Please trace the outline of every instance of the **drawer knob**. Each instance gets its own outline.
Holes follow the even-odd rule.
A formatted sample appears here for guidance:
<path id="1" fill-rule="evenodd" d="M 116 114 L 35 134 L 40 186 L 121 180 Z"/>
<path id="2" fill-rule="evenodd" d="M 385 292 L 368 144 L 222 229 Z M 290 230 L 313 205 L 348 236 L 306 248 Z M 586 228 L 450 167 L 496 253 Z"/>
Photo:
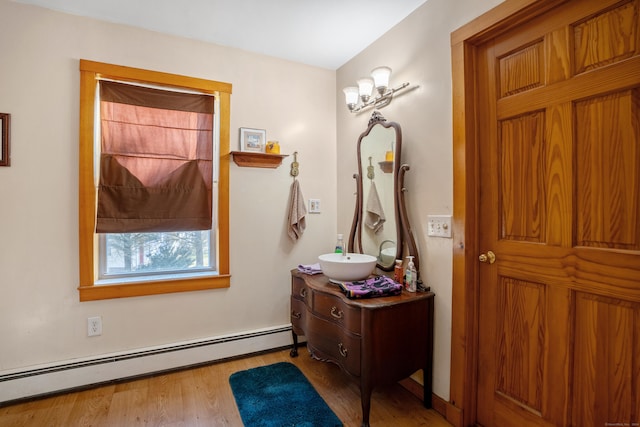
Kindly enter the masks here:
<path id="1" fill-rule="evenodd" d="M 344 313 L 335 306 L 333 306 L 331 310 L 331 314 L 334 318 L 338 319 L 342 319 Z"/>
<path id="2" fill-rule="evenodd" d="M 307 291 L 306 288 L 302 288 L 300 291 L 300 296 L 303 298 L 307 297 L 306 296 Z"/>
<path id="3" fill-rule="evenodd" d="M 341 355 L 341 356 L 346 358 L 348 354 L 348 349 L 344 347 L 345 346 L 341 343 L 338 344 L 339 351 Z"/>
<path id="4" fill-rule="evenodd" d="M 292 311 L 291 315 L 293 318 L 300 319 L 301 317 L 301 313 L 294 311 Z"/>

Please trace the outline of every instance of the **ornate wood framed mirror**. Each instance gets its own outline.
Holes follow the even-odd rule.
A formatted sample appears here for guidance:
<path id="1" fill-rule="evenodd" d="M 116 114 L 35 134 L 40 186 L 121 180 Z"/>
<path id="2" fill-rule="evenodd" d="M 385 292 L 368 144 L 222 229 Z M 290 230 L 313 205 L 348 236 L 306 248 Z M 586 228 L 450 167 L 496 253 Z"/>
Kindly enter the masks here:
<path id="1" fill-rule="evenodd" d="M 402 163 L 402 134 L 400 125 L 395 122 L 389 122 L 376 110 L 369 121 L 367 129 L 358 137 L 357 150 L 358 173 L 353 175 L 357 188 L 357 198 L 348 246 L 352 252 L 365 253 L 378 257 L 377 266 L 380 270 L 389 271 L 393 270 L 396 259 L 402 259 L 407 255 L 413 256 L 416 269 L 420 272 L 418 251 L 409 222 L 405 202 L 404 174 L 410 166 Z"/>

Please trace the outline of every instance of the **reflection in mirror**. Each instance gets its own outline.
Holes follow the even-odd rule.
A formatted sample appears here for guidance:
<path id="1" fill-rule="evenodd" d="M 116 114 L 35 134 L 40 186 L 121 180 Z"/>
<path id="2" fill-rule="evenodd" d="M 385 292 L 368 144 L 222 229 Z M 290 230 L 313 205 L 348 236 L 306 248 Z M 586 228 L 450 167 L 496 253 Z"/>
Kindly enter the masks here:
<path id="1" fill-rule="evenodd" d="M 392 271 L 395 259 L 402 259 L 404 254 L 404 244 L 408 245 L 409 254 L 415 257 L 414 262 L 419 269 L 419 263 L 414 240 L 411 233 L 404 204 L 403 187 L 404 172 L 409 169 L 408 165 L 401 165 L 402 134 L 399 124 L 387 121 L 378 111 L 374 112 L 364 133 L 360 135 L 357 146 L 358 173 L 353 176 L 357 182 L 357 199 L 353 222 L 348 245 L 353 251 L 372 255 L 378 258 L 377 267 L 384 271 Z"/>
<path id="2" fill-rule="evenodd" d="M 361 139 L 359 156 L 360 170 L 367 172 L 362 179 L 363 213 L 363 225 L 360 230 L 361 236 L 361 248 L 364 253 L 377 256 L 380 264 L 386 267 L 393 266 L 397 251 L 397 222 L 394 207 L 395 203 L 393 166 L 394 160 L 394 150 L 396 143 L 396 129 L 392 127 L 386 127 L 378 123 L 373 126 L 367 136 Z M 380 166 L 385 162 L 390 162 L 389 167 L 384 169 Z"/>

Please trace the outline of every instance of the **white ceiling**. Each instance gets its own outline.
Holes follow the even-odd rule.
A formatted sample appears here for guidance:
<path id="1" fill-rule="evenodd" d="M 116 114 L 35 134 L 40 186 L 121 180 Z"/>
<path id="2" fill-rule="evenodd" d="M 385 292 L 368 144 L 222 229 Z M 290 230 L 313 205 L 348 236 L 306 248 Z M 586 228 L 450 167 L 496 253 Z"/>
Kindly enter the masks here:
<path id="1" fill-rule="evenodd" d="M 428 0 L 13 0 L 21 3 L 30 4 L 77 15 L 84 16 L 232 47 L 329 69 L 337 69 Z"/>

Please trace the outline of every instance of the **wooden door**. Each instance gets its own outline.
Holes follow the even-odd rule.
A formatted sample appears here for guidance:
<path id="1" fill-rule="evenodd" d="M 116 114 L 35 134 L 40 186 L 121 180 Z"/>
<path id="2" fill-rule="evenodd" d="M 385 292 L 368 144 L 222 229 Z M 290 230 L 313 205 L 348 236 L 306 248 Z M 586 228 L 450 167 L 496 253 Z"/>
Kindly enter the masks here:
<path id="1" fill-rule="evenodd" d="M 638 426 L 640 421 L 640 58 L 639 1 L 574 0 L 557 7 L 489 41 L 477 48 L 478 91 L 477 120 L 479 144 L 479 251 L 485 255 L 479 269 L 477 421 L 483 426 Z M 491 262 L 490 250 L 495 254 L 495 263 Z"/>

